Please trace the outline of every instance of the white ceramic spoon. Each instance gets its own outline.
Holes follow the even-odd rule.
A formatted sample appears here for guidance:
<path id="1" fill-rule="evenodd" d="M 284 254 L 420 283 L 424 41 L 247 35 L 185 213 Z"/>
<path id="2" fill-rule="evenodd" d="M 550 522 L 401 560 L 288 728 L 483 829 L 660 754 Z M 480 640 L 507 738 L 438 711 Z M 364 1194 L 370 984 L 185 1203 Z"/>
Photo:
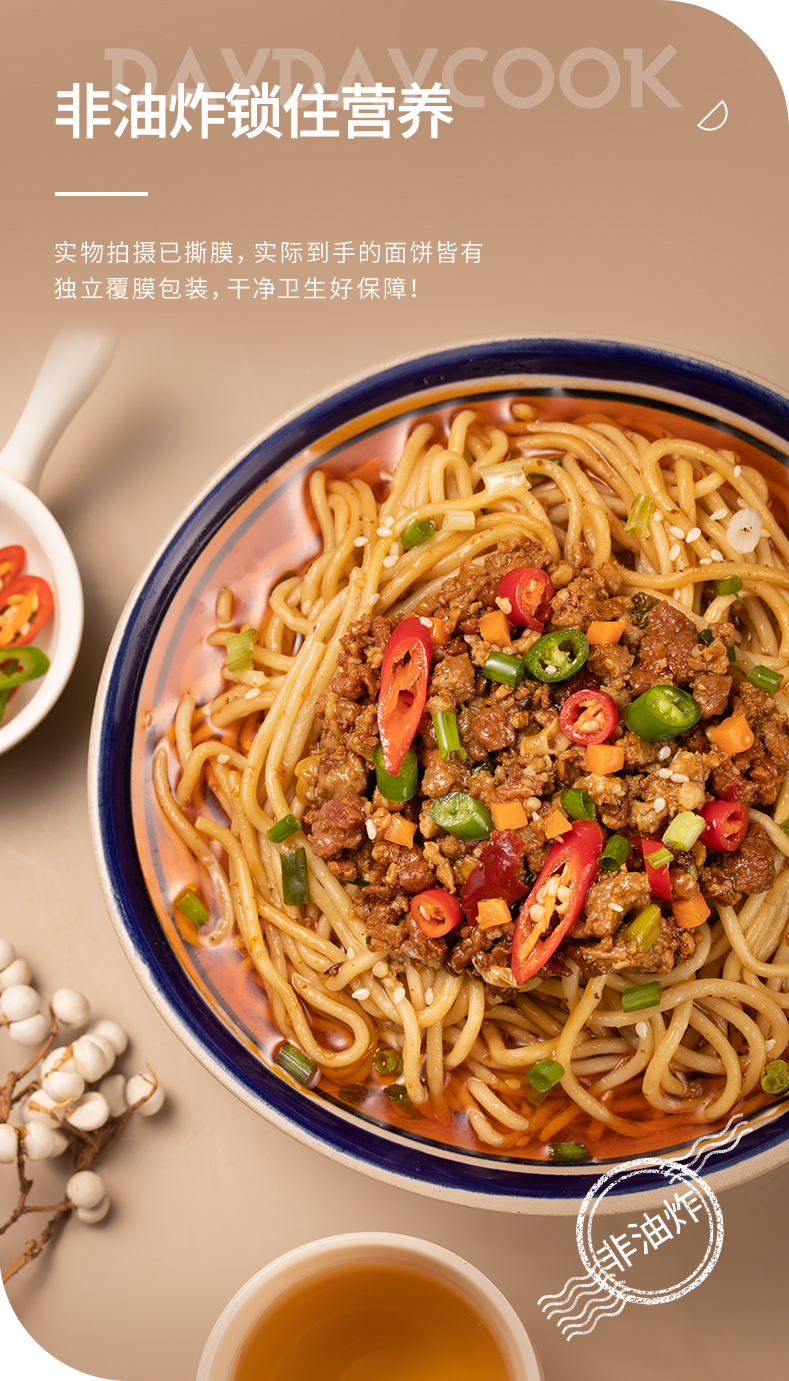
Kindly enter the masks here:
<path id="1" fill-rule="evenodd" d="M 63 431 L 103 375 L 114 350 L 114 337 L 93 330 L 67 329 L 58 334 L 46 356 L 21 417 L 0 455 L 0 547 L 19 543 L 27 549 L 24 573 L 43 576 L 53 589 L 55 609 L 36 642 L 50 658 L 50 669 L 40 678 L 22 685 L 12 698 L 0 725 L 0 755 L 24 738 L 49 712 L 67 683 L 77 657 L 83 629 L 83 597 L 79 572 L 71 549 L 61 527 L 35 493 L 47 460 Z"/>

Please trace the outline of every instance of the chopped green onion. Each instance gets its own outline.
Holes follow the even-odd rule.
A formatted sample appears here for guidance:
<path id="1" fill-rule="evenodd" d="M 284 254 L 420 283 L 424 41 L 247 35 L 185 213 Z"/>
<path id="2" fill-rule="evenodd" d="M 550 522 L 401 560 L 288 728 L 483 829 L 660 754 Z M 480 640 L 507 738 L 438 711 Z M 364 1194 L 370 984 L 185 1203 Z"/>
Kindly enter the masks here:
<path id="1" fill-rule="evenodd" d="M 401 534 L 400 541 L 405 551 L 410 550 L 427 541 L 435 535 L 436 528 L 432 520 L 416 520 Z"/>
<path id="2" fill-rule="evenodd" d="M 590 1150 L 582 1143 L 563 1142 L 559 1143 L 550 1143 L 548 1149 L 551 1160 L 558 1163 L 569 1164 L 586 1162 L 592 1159 Z"/>
<path id="3" fill-rule="evenodd" d="M 226 661 L 227 669 L 234 673 L 250 670 L 253 665 L 253 648 L 257 638 L 256 630 L 249 628 L 242 632 L 229 635 L 226 646 Z"/>
<path id="4" fill-rule="evenodd" d="M 715 581 L 716 595 L 721 596 L 736 594 L 743 586 L 743 582 L 739 577 L 734 576 L 724 579 Z"/>
<path id="5" fill-rule="evenodd" d="M 458 838 L 466 840 L 479 840 L 488 838 L 493 831 L 494 825 L 490 811 L 484 803 L 465 793 L 453 792 L 431 802 L 428 812 L 431 820 L 441 828 Z"/>
<path id="6" fill-rule="evenodd" d="M 441 759 L 446 760 L 456 754 L 462 762 L 467 756 L 466 751 L 461 744 L 456 714 L 452 711 L 441 711 L 431 714 Z"/>
<path id="7" fill-rule="evenodd" d="M 338 1097 L 341 1101 L 353 1105 L 360 1105 L 368 1096 L 370 1091 L 363 1085 L 357 1084 L 349 1084 L 339 1089 L 338 1093 Z"/>
<path id="8" fill-rule="evenodd" d="M 777 1060 L 769 1063 L 764 1067 L 761 1076 L 761 1086 L 764 1091 L 773 1094 L 780 1094 L 785 1092 L 789 1086 L 789 1068 L 784 1060 Z"/>
<path id="9" fill-rule="evenodd" d="M 674 855 L 668 848 L 661 848 L 648 854 L 646 860 L 652 869 L 660 869 L 674 862 Z"/>
<path id="10" fill-rule="evenodd" d="M 692 877 L 694 881 L 699 881 L 700 873 L 698 866 L 692 861 L 686 865 L 685 871 Z"/>
<path id="11" fill-rule="evenodd" d="M 547 1092 L 557 1084 L 565 1074 L 565 1070 L 563 1066 L 551 1058 L 545 1058 L 528 1070 L 526 1077 L 533 1089 L 543 1093 Z"/>
<path id="12" fill-rule="evenodd" d="M 654 597 L 649 595 L 644 591 L 639 591 L 633 596 L 632 607 L 632 612 L 633 620 L 639 628 L 644 629 L 647 627 L 647 618 L 649 611 L 653 608 L 657 601 Z"/>
<path id="13" fill-rule="evenodd" d="M 320 1072 L 316 1063 L 289 1041 L 285 1041 L 280 1047 L 275 1058 L 275 1063 L 305 1087 L 313 1088 L 320 1078 Z"/>
<path id="14" fill-rule="evenodd" d="M 365 887 L 369 885 L 368 881 L 360 876 L 353 878 L 348 885 L 351 885 L 359 887 Z"/>
<path id="15" fill-rule="evenodd" d="M 174 902 L 174 907 L 199 930 L 210 921 L 210 913 L 201 899 L 193 889 L 185 889 Z"/>
<path id="16" fill-rule="evenodd" d="M 713 642 L 713 632 L 709 629 L 703 629 L 698 632 L 698 642 L 703 645 L 708 646 Z"/>
<path id="17" fill-rule="evenodd" d="M 535 1109 L 542 1103 L 547 1096 L 547 1091 L 539 1091 L 533 1088 L 529 1088 L 526 1092 L 525 1097 L 529 1106 Z"/>
<path id="18" fill-rule="evenodd" d="M 746 679 L 755 686 L 765 690 L 772 694 L 776 693 L 784 679 L 781 673 L 762 665 L 755 665 L 748 673 Z"/>
<path id="19" fill-rule="evenodd" d="M 483 668 L 484 675 L 489 679 L 514 688 L 521 684 L 525 676 L 525 662 L 524 658 L 498 651 L 491 651 Z"/>
<path id="20" fill-rule="evenodd" d="M 386 1076 L 401 1073 L 403 1066 L 403 1057 L 399 1052 L 389 1048 L 379 1049 L 374 1055 L 372 1063 L 378 1074 Z"/>
<path id="21" fill-rule="evenodd" d="M 561 791 L 560 800 L 562 808 L 570 819 L 579 820 L 594 820 L 596 816 L 595 805 L 588 791 L 584 788 L 567 788 Z"/>
<path id="22" fill-rule="evenodd" d="M 447 530 L 474 530 L 476 521 L 475 514 L 472 510 L 451 509 L 444 513 L 443 528 Z"/>
<path id="23" fill-rule="evenodd" d="M 728 661 L 732 663 L 736 662 L 737 651 L 735 646 L 733 646 L 728 649 L 727 654 Z"/>
<path id="24" fill-rule="evenodd" d="M 487 493 L 491 495 L 497 495 L 519 489 L 531 488 L 524 473 L 522 460 L 514 460 L 480 468 L 479 475 L 482 479 Z"/>
<path id="25" fill-rule="evenodd" d="M 622 994 L 622 1012 L 630 1013 L 655 1006 L 660 1003 L 662 995 L 662 986 L 659 980 L 630 987 L 624 990 Z"/>
<path id="26" fill-rule="evenodd" d="M 282 872 L 283 900 L 286 905 L 306 905 L 311 901 L 306 853 L 304 847 L 299 847 L 294 850 L 282 852 L 280 856 Z"/>
<path id="27" fill-rule="evenodd" d="M 266 833 L 269 840 L 276 843 L 283 841 L 300 831 L 301 827 L 300 822 L 291 814 L 287 814 L 276 822 Z"/>
<path id="28" fill-rule="evenodd" d="M 394 1103 L 399 1104 L 409 1104 L 411 1100 L 404 1084 L 390 1084 L 384 1090 L 385 1096 Z"/>
<path id="29" fill-rule="evenodd" d="M 629 923 L 623 932 L 626 938 L 636 943 L 641 953 L 646 953 L 652 946 L 660 934 L 661 916 L 659 905 L 651 903 L 638 914 L 633 921 Z"/>
<path id="30" fill-rule="evenodd" d="M 621 835 L 613 835 L 609 839 L 601 855 L 599 865 L 603 871 L 614 872 L 620 871 L 626 861 L 631 850 L 631 843 Z"/>
<path id="31" fill-rule="evenodd" d="M 625 524 L 625 530 L 632 533 L 641 540 L 649 539 L 649 524 L 654 508 L 654 503 L 652 498 L 642 493 L 638 493 Z"/>
<path id="32" fill-rule="evenodd" d="M 788 837 L 789 835 L 789 818 L 787 820 L 781 823 L 779 827 Z"/>
<path id="33" fill-rule="evenodd" d="M 683 811 L 672 820 L 662 837 L 663 844 L 672 849 L 683 852 L 691 849 L 698 840 L 706 827 L 706 822 L 701 816 L 689 811 Z"/>
<path id="34" fill-rule="evenodd" d="M 418 791 L 418 761 L 415 749 L 410 746 L 403 760 L 398 774 L 394 776 L 387 772 L 384 764 L 383 753 L 380 743 L 377 743 L 373 751 L 377 787 L 382 796 L 387 800 L 395 802 L 404 802 L 410 800 Z"/>

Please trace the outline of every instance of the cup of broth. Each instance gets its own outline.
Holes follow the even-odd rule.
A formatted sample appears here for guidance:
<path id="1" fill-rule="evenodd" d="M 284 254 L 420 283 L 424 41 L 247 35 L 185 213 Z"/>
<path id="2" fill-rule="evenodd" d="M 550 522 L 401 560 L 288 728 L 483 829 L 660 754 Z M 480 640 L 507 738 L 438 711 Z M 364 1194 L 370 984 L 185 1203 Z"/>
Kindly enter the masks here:
<path id="1" fill-rule="evenodd" d="M 458 1255 L 420 1238 L 372 1232 L 340 1235 L 304 1245 L 277 1259 L 250 1279 L 229 1302 L 211 1332 L 199 1363 L 196 1381 L 360 1381 L 527 1381 L 544 1381 L 541 1366 L 525 1328 L 507 1299 L 481 1272 Z"/>

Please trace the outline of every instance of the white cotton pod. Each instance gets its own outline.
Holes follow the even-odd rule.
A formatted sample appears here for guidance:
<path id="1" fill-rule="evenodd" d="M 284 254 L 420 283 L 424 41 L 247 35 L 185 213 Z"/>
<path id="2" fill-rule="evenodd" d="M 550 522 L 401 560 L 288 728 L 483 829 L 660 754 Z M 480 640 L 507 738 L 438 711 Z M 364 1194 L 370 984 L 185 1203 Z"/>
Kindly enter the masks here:
<path id="1" fill-rule="evenodd" d="M 64 1133 L 59 1129 L 53 1133 L 55 1146 L 53 1150 L 50 1154 L 51 1157 L 58 1157 L 66 1150 L 69 1144 L 68 1139 Z"/>
<path id="2" fill-rule="evenodd" d="M 56 1153 L 55 1131 L 41 1122 L 29 1121 L 23 1128 L 24 1139 L 23 1143 L 25 1156 L 32 1161 L 38 1161 L 48 1158 Z"/>
<path id="3" fill-rule="evenodd" d="M 110 1206 L 110 1199 L 105 1195 L 103 1199 L 95 1207 L 89 1208 L 77 1208 L 76 1213 L 77 1218 L 82 1222 L 88 1224 L 95 1224 L 101 1221 L 108 1213 Z"/>
<path id="4" fill-rule="evenodd" d="M 30 1094 L 23 1106 L 23 1114 L 25 1122 L 35 1122 L 48 1127 L 52 1130 L 57 1130 L 59 1125 L 57 1119 L 51 1116 L 52 1112 L 59 1109 L 59 1103 L 42 1089 Z"/>
<path id="5" fill-rule="evenodd" d="M 42 1077 L 42 1087 L 49 1095 L 59 1103 L 72 1103 L 81 1097 L 85 1089 L 85 1082 L 82 1076 L 76 1071 L 54 1070 Z"/>
<path id="6" fill-rule="evenodd" d="M 0 971 L 6 969 L 11 962 L 16 958 L 16 952 L 14 946 L 8 941 L 4 939 L 0 939 Z"/>
<path id="7" fill-rule="evenodd" d="M 0 995 L 0 1014 L 10 1022 L 23 1020 L 39 1012 L 41 1005 L 41 997 L 33 987 L 26 984 L 14 984 L 4 989 Z"/>
<path id="8" fill-rule="evenodd" d="M 114 1021 L 107 1019 L 100 1019 L 92 1023 L 85 1034 L 91 1037 L 99 1035 L 110 1041 L 117 1057 L 122 1055 L 128 1047 L 128 1037 L 124 1030 Z"/>
<path id="9" fill-rule="evenodd" d="M 71 989 L 63 988 L 56 991 L 51 1000 L 51 1007 L 57 1021 L 67 1026 L 77 1027 L 83 1025 L 88 1021 L 90 1014 L 90 1008 L 88 1000 L 81 994 Z"/>
<path id="10" fill-rule="evenodd" d="M 103 1126 L 107 1121 L 110 1115 L 107 1101 L 99 1091 L 92 1091 L 83 1095 L 74 1108 L 67 1116 L 68 1123 L 76 1129 L 82 1131 L 93 1131 Z"/>
<path id="11" fill-rule="evenodd" d="M 66 1195 L 70 1203 L 76 1208 L 93 1209 L 105 1198 L 105 1188 L 101 1177 L 95 1172 L 87 1170 L 78 1172 L 72 1175 L 66 1184 Z"/>
<path id="12" fill-rule="evenodd" d="M 154 1080 L 146 1075 L 139 1073 L 129 1079 L 126 1086 L 126 1098 L 130 1106 L 144 1098 L 145 1100 L 137 1110 L 143 1116 L 149 1116 L 155 1114 L 162 1106 L 165 1099 L 165 1095 L 162 1085 L 158 1083 L 154 1086 Z"/>
<path id="13" fill-rule="evenodd" d="M 14 958 L 0 973 L 0 992 L 4 992 L 9 987 L 18 984 L 29 985 L 32 977 L 30 967 L 26 960 L 19 958 Z"/>
<path id="14" fill-rule="evenodd" d="M 106 1063 L 106 1068 L 105 1073 L 109 1072 L 115 1063 L 116 1057 L 116 1053 L 115 1048 L 111 1042 L 106 1036 L 99 1033 L 92 1033 L 88 1038 L 102 1050 L 104 1054 Z"/>
<path id="15" fill-rule="evenodd" d="M 42 1079 L 50 1073 L 56 1070 L 64 1072 L 75 1072 L 76 1066 L 71 1051 L 72 1047 L 56 1047 L 50 1051 L 41 1063 L 41 1073 Z"/>
<path id="16" fill-rule="evenodd" d="M 104 1078 L 99 1085 L 99 1092 L 106 1098 L 110 1111 L 111 1116 L 118 1117 L 127 1110 L 126 1089 L 126 1080 L 123 1074 L 118 1073 Z"/>
<path id="17" fill-rule="evenodd" d="M 47 1016 L 40 1012 L 24 1020 L 12 1021 L 8 1028 L 10 1036 L 17 1044 L 27 1047 L 35 1047 L 40 1045 L 45 1041 L 51 1030 L 50 1022 Z"/>
<path id="18" fill-rule="evenodd" d="M 17 1128 L 7 1123 L 2 1123 L 0 1127 L 0 1163 L 9 1164 L 16 1162 L 18 1143 L 18 1133 Z"/>
<path id="19" fill-rule="evenodd" d="M 113 1061 L 109 1059 L 105 1046 L 85 1035 L 73 1043 L 73 1056 L 75 1064 L 77 1070 L 88 1083 L 96 1082 L 109 1072 Z"/>

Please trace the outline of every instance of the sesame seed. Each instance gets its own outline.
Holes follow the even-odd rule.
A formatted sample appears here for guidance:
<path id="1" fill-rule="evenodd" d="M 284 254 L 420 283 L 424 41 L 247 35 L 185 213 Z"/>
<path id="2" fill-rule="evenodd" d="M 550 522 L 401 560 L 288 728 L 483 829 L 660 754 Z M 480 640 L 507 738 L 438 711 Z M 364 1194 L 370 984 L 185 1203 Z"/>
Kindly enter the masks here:
<path id="1" fill-rule="evenodd" d="M 392 554 L 384 558 L 382 565 L 387 568 L 390 568 L 397 564 L 398 559 L 399 559 L 397 554 Z"/>
<path id="2" fill-rule="evenodd" d="M 711 549 L 711 558 L 715 561 L 723 561 L 724 559 L 723 554 L 717 549 Z"/>
<path id="3" fill-rule="evenodd" d="M 639 1037 L 643 1039 L 647 1038 L 649 1034 L 649 1027 L 647 1022 L 643 1021 L 639 1021 L 635 1027 L 636 1032 Z"/>
<path id="4" fill-rule="evenodd" d="M 365 823 L 366 833 L 371 841 L 376 839 L 377 835 L 377 830 L 376 826 L 372 820 L 368 819 Z"/>
<path id="5" fill-rule="evenodd" d="M 378 602 L 380 598 L 379 594 L 375 593 L 369 597 L 369 601 L 368 601 L 371 606 Z"/>
<path id="6" fill-rule="evenodd" d="M 699 527 L 693 526 L 687 534 L 686 539 L 687 541 L 692 542 L 698 539 L 701 535 L 701 531 Z"/>
<path id="7" fill-rule="evenodd" d="M 677 539 L 682 539 L 684 536 L 684 532 L 682 528 L 674 526 L 669 526 L 668 529 L 670 535 Z"/>
<path id="8" fill-rule="evenodd" d="M 679 784 L 688 782 L 690 779 L 687 775 L 675 772 L 670 774 L 672 782 Z"/>
<path id="9" fill-rule="evenodd" d="M 216 760 L 217 764 L 224 765 L 229 762 L 229 755 L 224 753 L 218 755 Z"/>
<path id="10" fill-rule="evenodd" d="M 349 946 L 346 952 L 347 958 L 352 961 L 355 957 L 355 950 Z"/>
<path id="11" fill-rule="evenodd" d="M 664 521 L 664 517 L 662 513 L 658 511 L 653 516 L 654 521 L 662 523 Z"/>
<path id="12" fill-rule="evenodd" d="M 719 521 L 727 517 L 728 511 L 725 507 L 715 510 L 711 515 L 712 520 Z"/>
<path id="13" fill-rule="evenodd" d="M 659 760 L 665 761 L 671 754 L 671 748 L 669 744 L 664 744 L 661 748 L 658 755 Z"/>
<path id="14" fill-rule="evenodd" d="M 377 528 L 377 535 L 384 538 L 390 538 L 392 534 L 392 531 L 390 527 L 382 526 Z"/>
<path id="15" fill-rule="evenodd" d="M 658 813 L 662 812 L 666 807 L 666 802 L 663 797 L 659 797 L 654 800 L 653 805 L 654 811 Z"/>
<path id="16" fill-rule="evenodd" d="M 392 995 L 392 999 L 395 1004 L 399 1003 L 404 1000 L 406 995 L 404 986 L 398 986 L 394 991 Z"/>
<path id="17" fill-rule="evenodd" d="M 368 538 L 364 536 L 360 536 L 355 539 L 353 545 L 358 548 L 365 547 L 368 543 Z"/>
<path id="18" fill-rule="evenodd" d="M 514 1091 L 521 1089 L 521 1082 L 515 1078 L 506 1078 L 504 1081 L 505 1086 Z"/>
<path id="19" fill-rule="evenodd" d="M 624 909 L 622 905 L 615 903 L 610 903 L 610 908 L 611 910 L 619 913 L 623 913 Z"/>
<path id="20" fill-rule="evenodd" d="M 670 548 L 669 555 L 669 560 L 675 561 L 679 557 L 681 549 L 680 545 L 676 543 Z"/>
<path id="21" fill-rule="evenodd" d="M 381 471 L 379 474 L 379 480 L 383 482 L 391 482 L 391 475 L 389 472 Z"/>
<path id="22" fill-rule="evenodd" d="M 701 558 L 699 564 L 707 565 L 712 563 L 710 558 Z"/>
<path id="23" fill-rule="evenodd" d="M 387 963 L 383 961 L 379 961 L 373 966 L 372 971 L 373 975 L 378 978 L 383 978 L 387 976 L 389 971 Z"/>
<path id="24" fill-rule="evenodd" d="M 742 472 L 742 466 L 738 465 L 734 467 L 734 473 L 735 477 L 739 477 Z"/>
<path id="25" fill-rule="evenodd" d="M 424 627 L 432 628 L 432 620 L 426 617 L 420 616 L 420 622 Z"/>
<path id="26" fill-rule="evenodd" d="M 431 1005 L 434 1000 L 434 991 L 432 986 L 425 991 L 425 1001 L 427 1005 Z"/>
<path id="27" fill-rule="evenodd" d="M 369 990 L 363 987 L 358 987 L 352 995 L 360 1001 L 369 998 Z"/>
<path id="28" fill-rule="evenodd" d="M 258 692 L 256 688 L 251 688 L 245 693 L 244 698 L 247 700 L 257 699 Z"/>
<path id="29" fill-rule="evenodd" d="M 668 779 L 672 777 L 672 773 L 670 768 L 662 768 L 657 770 L 657 776 L 663 779 Z"/>

